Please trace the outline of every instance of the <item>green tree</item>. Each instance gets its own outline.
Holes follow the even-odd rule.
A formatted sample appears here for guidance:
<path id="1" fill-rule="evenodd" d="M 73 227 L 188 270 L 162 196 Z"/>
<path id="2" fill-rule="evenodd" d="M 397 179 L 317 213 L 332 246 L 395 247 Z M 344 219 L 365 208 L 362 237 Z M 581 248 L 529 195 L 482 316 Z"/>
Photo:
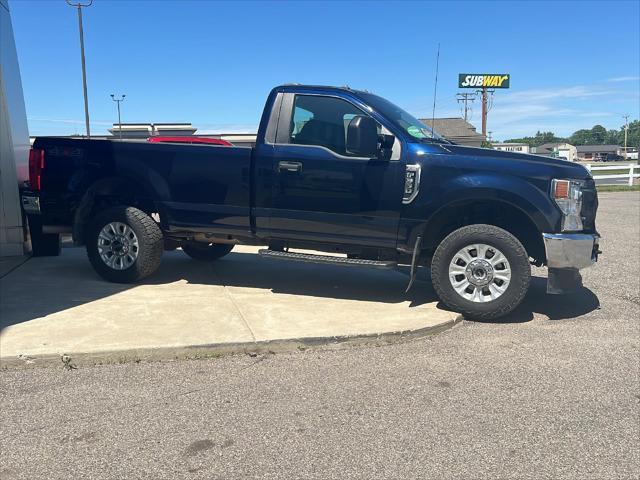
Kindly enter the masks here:
<path id="1" fill-rule="evenodd" d="M 537 131 L 534 137 L 526 137 L 514 139 L 509 139 L 505 142 L 516 143 L 524 143 L 532 147 L 536 147 L 542 145 L 546 143 L 557 143 L 566 141 L 566 139 L 559 137 L 557 137 L 554 133 L 549 131 L 545 132 Z"/>
<path id="2" fill-rule="evenodd" d="M 619 140 L 619 131 L 613 130 L 606 131 L 606 128 L 601 125 L 596 125 L 589 129 L 582 129 L 575 132 L 569 137 L 568 142 L 574 145 L 590 145 L 617 144 Z"/>
<path id="3" fill-rule="evenodd" d="M 594 144 L 598 144 L 600 145 L 605 143 L 607 136 L 607 129 L 600 125 L 595 125 L 591 130 L 591 137 Z"/>
<path id="4" fill-rule="evenodd" d="M 608 130 L 601 125 L 596 125 L 589 129 L 581 129 L 573 133 L 570 137 L 566 138 L 557 137 L 553 132 L 543 132 L 539 131 L 533 136 L 529 136 L 505 140 L 505 142 L 516 143 L 524 143 L 532 147 L 536 147 L 546 143 L 555 143 L 566 142 L 576 146 L 581 145 L 596 145 L 611 144 L 624 146 L 624 125 L 617 130 L 615 129 Z M 627 145 L 630 147 L 635 147 L 640 148 L 640 120 L 636 119 L 629 123 Z"/>
<path id="5" fill-rule="evenodd" d="M 628 126 L 628 131 L 627 146 L 639 148 L 640 150 L 640 120 L 635 120 L 630 122 Z M 624 126 L 622 126 L 620 136 L 620 145 L 624 146 Z"/>
<path id="6" fill-rule="evenodd" d="M 582 145 L 586 145 L 590 143 L 591 135 L 591 131 L 586 129 L 582 129 L 573 133 L 568 139 L 568 143 L 569 143 L 575 146 Z"/>
<path id="7" fill-rule="evenodd" d="M 607 131 L 606 137 L 605 144 L 617 144 L 622 145 L 624 142 L 624 131 L 614 130 L 616 129 L 612 129 Z"/>

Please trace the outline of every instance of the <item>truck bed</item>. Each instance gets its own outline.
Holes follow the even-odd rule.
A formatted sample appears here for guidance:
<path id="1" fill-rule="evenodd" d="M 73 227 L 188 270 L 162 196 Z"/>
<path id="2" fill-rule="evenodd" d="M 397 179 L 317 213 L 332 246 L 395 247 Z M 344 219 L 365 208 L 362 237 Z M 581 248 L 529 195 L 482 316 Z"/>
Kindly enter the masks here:
<path id="1" fill-rule="evenodd" d="M 203 227 L 231 234 L 247 234 L 250 230 L 250 174 L 252 149 L 248 147 L 233 147 L 210 145 L 152 143 L 109 140 L 93 140 L 50 137 L 38 137 L 33 148 L 45 149 L 45 166 L 42 173 L 42 185 L 41 204 L 42 212 L 50 224 L 71 225 L 73 220 L 68 213 L 75 211 L 90 186 L 99 180 L 106 181 L 115 178 L 127 180 L 139 190 L 143 190 L 142 196 L 155 203 L 166 227 L 172 230 Z M 141 192 L 132 192 L 139 196 Z"/>

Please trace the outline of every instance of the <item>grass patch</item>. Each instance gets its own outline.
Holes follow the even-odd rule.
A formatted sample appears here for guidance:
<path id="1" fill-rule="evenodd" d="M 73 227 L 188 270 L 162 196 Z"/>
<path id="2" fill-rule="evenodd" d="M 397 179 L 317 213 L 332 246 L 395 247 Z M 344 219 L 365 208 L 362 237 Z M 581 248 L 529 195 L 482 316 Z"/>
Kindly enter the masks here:
<path id="1" fill-rule="evenodd" d="M 632 186 L 624 185 L 597 185 L 596 187 L 598 192 L 635 192 L 640 191 L 640 183 Z"/>
<path id="2" fill-rule="evenodd" d="M 591 172 L 593 176 L 604 175 L 628 175 L 629 173 L 629 168 L 625 168 L 627 169 L 613 170 L 596 170 Z M 635 170 L 634 173 L 637 173 L 637 170 Z"/>

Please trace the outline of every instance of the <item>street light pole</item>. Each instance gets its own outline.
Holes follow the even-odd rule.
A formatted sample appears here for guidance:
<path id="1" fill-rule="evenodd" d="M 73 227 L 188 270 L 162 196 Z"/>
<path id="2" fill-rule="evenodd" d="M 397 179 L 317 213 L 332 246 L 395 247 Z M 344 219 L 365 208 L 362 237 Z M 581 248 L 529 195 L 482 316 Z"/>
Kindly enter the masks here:
<path id="1" fill-rule="evenodd" d="M 117 99 L 114 94 L 110 95 L 113 101 L 117 103 L 118 119 L 118 125 L 119 137 L 120 141 L 122 139 L 121 120 L 120 102 L 122 102 L 126 96 L 124 93 L 121 98 Z"/>
<path id="2" fill-rule="evenodd" d="M 82 7 L 88 7 L 92 5 L 93 0 L 89 0 L 85 3 L 80 2 L 76 3 L 72 3 L 70 0 L 66 0 L 66 3 L 71 6 L 77 7 L 79 27 L 80 42 L 83 86 L 85 114 L 86 134 L 89 139 L 90 137 L 89 112 L 88 101 L 85 60 L 84 43 L 83 31 L 82 14 Z"/>
<path id="3" fill-rule="evenodd" d="M 628 115 L 623 115 L 623 118 L 625 118 L 625 122 L 624 141 L 624 158 L 626 161 L 628 157 L 627 154 L 627 149 L 628 129 L 628 119 L 630 115 L 626 114 Z"/>

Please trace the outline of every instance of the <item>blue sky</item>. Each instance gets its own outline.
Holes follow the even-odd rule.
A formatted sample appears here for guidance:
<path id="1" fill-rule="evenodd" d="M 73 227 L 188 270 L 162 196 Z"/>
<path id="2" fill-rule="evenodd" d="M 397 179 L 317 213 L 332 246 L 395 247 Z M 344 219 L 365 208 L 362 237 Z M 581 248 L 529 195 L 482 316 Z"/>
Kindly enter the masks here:
<path id="1" fill-rule="evenodd" d="M 370 90 L 390 99 L 416 116 L 431 117 L 437 43 L 441 44 L 440 68 L 436 117 L 462 116 L 455 98 L 458 73 L 511 73 L 511 90 L 498 90 L 487 122 L 495 140 L 550 130 L 562 135 L 598 124 L 617 129 L 623 122 L 622 114 L 640 117 L 640 1 L 438 2 L 280 2 L 132 1 L 96 0 L 84 13 L 85 42 L 92 133 L 103 133 L 118 117 L 109 93 L 126 94 L 122 122 L 190 122 L 202 132 L 255 132 L 267 93 L 275 85 L 294 82 L 350 86 Z M 85 131 L 76 10 L 59 1 L 9 0 L 31 134 L 70 134 Z M 471 121 L 480 129 L 480 107 L 477 101 Z"/>

